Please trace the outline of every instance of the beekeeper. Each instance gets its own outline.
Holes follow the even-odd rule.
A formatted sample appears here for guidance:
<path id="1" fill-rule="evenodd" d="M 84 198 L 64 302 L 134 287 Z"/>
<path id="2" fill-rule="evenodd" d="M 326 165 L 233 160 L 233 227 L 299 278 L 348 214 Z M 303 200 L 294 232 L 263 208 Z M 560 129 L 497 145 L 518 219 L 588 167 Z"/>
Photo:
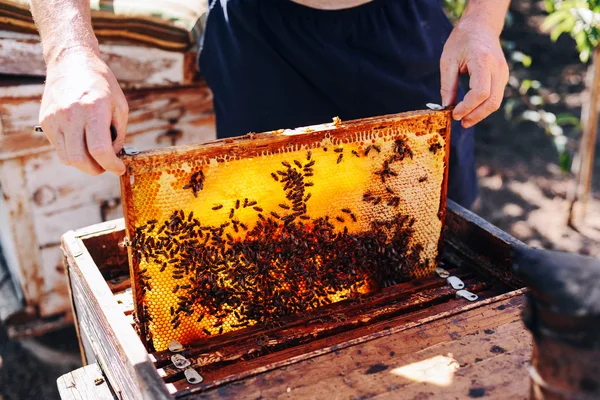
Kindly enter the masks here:
<path id="1" fill-rule="evenodd" d="M 198 67 L 213 92 L 218 137 L 329 122 L 334 115 L 344 120 L 426 108 L 426 103 L 456 104 L 451 144 L 449 197 L 468 208 L 478 195 L 475 170 L 473 126 L 500 107 L 509 73 L 499 39 L 510 0 L 468 0 L 463 16 L 454 28 L 444 14 L 440 0 L 209 0 L 209 13 L 199 52 Z M 91 26 L 89 0 L 31 0 L 32 12 L 41 36 L 47 69 L 47 77 L 40 115 L 40 123 L 63 163 L 93 175 L 108 171 L 121 175 L 126 168 L 115 154 L 123 145 L 127 128 L 128 108 L 125 97 L 112 72 L 101 58 L 98 43 Z M 460 73 L 469 73 L 469 86 L 465 95 L 459 85 Z M 118 138 L 113 144 L 108 131 L 111 123 L 117 128 Z"/>

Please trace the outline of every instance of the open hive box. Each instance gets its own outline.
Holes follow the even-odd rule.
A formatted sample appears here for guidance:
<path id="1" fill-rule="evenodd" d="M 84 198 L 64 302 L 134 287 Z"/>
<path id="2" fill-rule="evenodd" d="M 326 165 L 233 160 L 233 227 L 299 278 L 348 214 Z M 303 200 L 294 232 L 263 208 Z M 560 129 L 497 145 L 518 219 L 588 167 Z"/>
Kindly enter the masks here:
<path id="1" fill-rule="evenodd" d="M 89 360 L 97 358 L 113 389 L 123 398 L 186 398 L 202 391 L 202 396 L 219 395 L 215 388 L 251 376 L 399 332 L 417 325 L 520 294 L 510 272 L 511 238 L 455 205 L 445 214 L 450 111 L 426 111 L 284 131 L 253 135 L 197 146 L 181 147 L 124 157 L 129 171 L 122 179 L 125 219 L 65 234 L 63 242 L 83 350 Z M 470 304 L 433 272 L 440 261 L 443 244 L 448 245 L 444 257 L 446 270 L 463 280 L 468 290 L 479 295 L 479 300 Z M 173 339 L 185 344 L 179 354 L 192 364 L 181 369 L 175 366 L 174 353 L 166 348 Z M 190 368 L 202 374 L 202 381 L 185 378 Z M 448 228 L 443 240 L 443 220 Z"/>

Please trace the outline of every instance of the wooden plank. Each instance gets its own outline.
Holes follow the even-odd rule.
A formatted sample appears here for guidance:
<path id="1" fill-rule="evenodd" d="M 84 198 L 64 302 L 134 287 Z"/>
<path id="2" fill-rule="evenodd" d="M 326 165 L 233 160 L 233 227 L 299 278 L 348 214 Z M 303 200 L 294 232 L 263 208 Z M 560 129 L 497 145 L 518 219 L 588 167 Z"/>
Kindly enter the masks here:
<path id="1" fill-rule="evenodd" d="M 23 285 L 29 286 L 25 303 L 33 308 L 39 306 L 40 317 L 54 316 L 69 310 L 65 281 L 58 250 L 61 235 L 68 230 L 101 222 L 103 218 L 121 216 L 119 180 L 111 174 L 104 174 L 95 178 L 93 186 L 89 184 L 89 176 L 73 168 L 62 165 L 43 136 L 30 131 L 37 122 L 42 85 L 0 87 L 0 97 L 5 96 L 0 103 L 0 126 L 4 127 L 0 141 L 0 182 L 5 196 L 0 202 L 3 225 L 11 228 L 0 231 L 0 237 L 18 289 Z M 142 149 L 168 146 L 177 143 L 189 144 L 215 139 L 214 118 L 212 110 L 212 93 L 203 83 L 194 86 L 161 90 L 135 90 L 127 92 L 131 110 L 127 144 Z"/>
<path id="2" fill-rule="evenodd" d="M 412 396 L 404 396 L 406 389 L 416 394 L 420 388 L 407 389 L 417 378 L 409 379 L 411 369 L 407 367 L 412 364 L 417 372 L 419 364 L 438 356 L 457 361 L 458 369 L 453 372 L 451 385 L 443 387 L 444 398 L 465 398 L 464 389 L 471 389 L 471 379 L 478 374 L 483 374 L 477 383 L 499 385 L 484 374 L 485 370 L 479 363 L 502 356 L 502 360 L 510 360 L 497 365 L 507 370 L 501 375 L 503 384 L 511 388 L 525 399 L 529 383 L 527 375 L 523 371 L 523 365 L 529 358 L 530 339 L 520 321 L 520 313 L 524 300 L 522 295 L 467 311 L 451 317 L 440 319 L 398 332 L 392 335 L 363 343 L 291 365 L 220 388 L 211 390 L 198 396 L 188 395 L 185 399 L 200 398 L 330 398 L 334 399 L 367 398 L 388 393 L 396 398 L 416 398 Z M 432 382 L 426 388 L 431 389 Z"/>
<path id="3" fill-rule="evenodd" d="M 161 381 L 138 336 L 126 320 L 111 292 L 86 248 L 75 232 L 71 231 L 63 235 L 63 245 L 68 261 L 74 302 L 78 318 L 79 328 L 88 339 L 93 352 L 118 396 L 128 399 L 171 399 L 166 387 Z"/>
<path id="4" fill-rule="evenodd" d="M 20 159 L 0 161 L 0 186 L 2 190 L 3 201 L 0 202 L 0 207 L 4 208 L 1 213 L 8 215 L 9 220 L 7 226 L 2 229 L 2 240 L 7 246 L 6 250 L 7 260 L 12 273 L 20 285 L 26 304 L 37 304 L 41 290 L 42 283 L 40 254 L 32 216 L 32 206 L 29 193 L 27 190 L 24 160 Z"/>
<path id="5" fill-rule="evenodd" d="M 105 377 L 97 364 L 92 364 L 75 370 L 59 377 L 57 381 L 58 389 L 62 400 L 115 400 L 116 398 L 109 385 Z"/>
<path id="6" fill-rule="evenodd" d="M 173 52 L 141 44 L 111 43 L 100 43 L 101 57 L 109 66 L 123 87 L 130 88 L 138 88 L 159 87 L 189 84 L 194 79 L 195 64 L 189 64 L 189 58 L 195 59 L 195 52 Z M 45 77 L 46 69 L 39 37 L 37 34 L 27 34 L 4 31 L 0 31 L 0 73 L 12 75 L 34 76 Z"/>
<path id="7" fill-rule="evenodd" d="M 41 273 L 43 277 L 43 283 L 39 301 L 39 315 L 42 317 L 48 317 L 58 314 L 67 313 L 71 311 L 70 298 L 68 292 L 68 283 L 64 272 L 63 257 L 60 245 L 46 247 L 40 249 L 41 263 Z"/>
<path id="8" fill-rule="evenodd" d="M 525 285 L 514 277 L 512 271 L 512 249 L 516 246 L 524 245 L 523 243 L 489 223 L 472 212 L 461 207 L 449 199 L 447 205 L 448 210 L 446 218 L 445 242 L 445 254 L 451 262 L 460 265 L 468 265 L 480 272 L 498 279 L 515 289 L 523 287 Z"/>
<path id="9" fill-rule="evenodd" d="M 196 361 L 201 368 L 206 382 L 203 387 L 208 388 L 221 384 L 223 380 L 253 371 L 251 365 L 261 365 L 257 368 L 269 368 L 272 363 L 285 362 L 290 359 L 292 354 L 309 353 L 315 348 L 309 344 L 317 342 L 326 343 L 325 348 L 342 345 L 348 338 L 366 337 L 373 332 L 373 325 L 385 331 L 385 327 L 395 322 L 393 315 L 399 313 L 404 316 L 420 309 L 425 309 L 433 306 L 435 302 L 447 300 L 448 292 L 454 291 L 450 288 L 440 288 L 436 290 L 428 290 L 411 297 L 406 303 L 395 304 L 394 306 L 382 307 L 379 311 L 381 319 L 377 320 L 373 312 L 350 317 L 345 321 L 312 321 L 308 324 L 308 329 L 287 329 L 277 332 L 271 332 L 261 335 L 253 335 L 239 341 L 237 345 L 224 346 L 213 352 L 201 353 Z M 179 390 L 185 390 L 191 387 L 183 378 L 183 373 L 169 365 L 158 371 L 166 382 L 174 382 L 174 386 Z M 299 343 L 300 348 L 296 349 L 290 346 L 279 353 L 275 359 L 274 353 L 283 341 L 287 340 Z M 267 339 L 265 345 L 258 344 L 257 339 L 260 336 Z M 347 330 L 346 334 L 333 335 L 336 329 Z M 249 364 L 241 360 L 252 359 Z M 416 303 L 414 297 L 422 297 Z M 268 355 L 260 361 L 260 355 Z M 365 326 L 361 330 L 361 324 L 370 324 Z M 238 363 L 228 366 L 232 361 Z"/>
<path id="10" fill-rule="evenodd" d="M 214 117 L 211 91 L 202 81 L 188 86 L 174 86 L 162 89 L 124 90 L 130 108 L 127 145 L 143 150 L 180 144 L 198 143 L 215 139 Z M 0 124 L 3 128 L 0 137 L 0 160 L 35 154 L 52 150 L 44 135 L 32 131 L 33 126 L 38 125 L 38 117 L 43 85 L 39 83 L 30 85 L 17 85 L 0 88 Z M 56 178 L 60 178 L 60 174 L 56 174 Z"/>

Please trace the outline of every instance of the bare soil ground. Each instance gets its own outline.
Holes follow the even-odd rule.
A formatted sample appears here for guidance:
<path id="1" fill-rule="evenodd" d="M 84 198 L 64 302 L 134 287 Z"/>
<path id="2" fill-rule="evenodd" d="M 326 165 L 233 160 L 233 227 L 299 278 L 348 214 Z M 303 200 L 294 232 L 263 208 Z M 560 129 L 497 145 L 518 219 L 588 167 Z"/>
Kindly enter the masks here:
<path id="1" fill-rule="evenodd" d="M 588 204 L 586 217 L 576 225 L 577 231 L 566 225 L 568 204 L 566 197 L 571 176 L 562 172 L 558 166 L 558 155 L 552 141 L 542 129 L 532 122 L 517 124 L 506 120 L 501 110 L 479 125 L 476 138 L 478 172 L 481 188 L 481 199 L 475 211 L 487 220 L 532 246 L 600 256 L 600 156 L 600 140 L 597 145 L 592 195 Z M 511 7 L 512 25 L 506 28 L 503 37 L 516 43 L 518 49 L 532 57 L 533 61 L 530 68 L 515 66 L 511 74 L 521 79 L 538 79 L 544 88 L 543 95 L 547 110 L 558 114 L 568 112 L 579 118 L 582 104 L 586 97 L 584 81 L 587 67 L 579 62 L 574 43 L 570 38 L 563 36 L 553 44 L 547 34 L 541 32 L 540 27 L 545 15 L 541 1 L 514 0 Z M 578 143 L 580 132 L 573 130 L 567 134 L 572 137 L 572 145 Z M 520 96 L 517 92 L 508 88 L 506 98 Z"/>
<path id="2" fill-rule="evenodd" d="M 479 125 L 477 135 L 477 163 L 481 186 L 481 199 L 475 211 L 497 226 L 533 246 L 581 253 L 600 257 L 600 157 L 596 157 L 594 188 L 588 207 L 587 218 L 574 230 L 566 225 L 567 206 L 566 195 L 570 176 L 562 172 L 557 165 L 558 156 L 552 142 L 542 129 L 533 123 L 517 124 L 505 119 L 501 111 Z M 530 68 L 515 66 L 512 74 L 520 79 L 536 79 L 542 82 L 544 99 L 548 105 L 547 110 L 556 113 L 569 112 L 579 118 L 581 105 L 585 98 L 583 91 L 586 67 L 579 62 L 573 42 L 564 36 L 555 44 L 539 29 L 544 17 L 541 1 L 513 0 L 511 11 L 513 23 L 505 29 L 503 37 L 516 43 L 518 49 L 532 56 L 533 62 Z M 38 339 L 38 343 L 46 344 L 52 349 L 62 352 L 62 358 L 47 352 L 45 361 L 32 355 L 32 342 L 19 343 L 8 341 L 0 326 L 0 400 L 19 399 L 58 399 L 55 378 L 78 366 L 78 346 L 73 328 L 62 330 Z M 517 92 L 508 88 L 507 98 L 520 96 Z M 572 130 L 573 145 L 580 134 Z"/>

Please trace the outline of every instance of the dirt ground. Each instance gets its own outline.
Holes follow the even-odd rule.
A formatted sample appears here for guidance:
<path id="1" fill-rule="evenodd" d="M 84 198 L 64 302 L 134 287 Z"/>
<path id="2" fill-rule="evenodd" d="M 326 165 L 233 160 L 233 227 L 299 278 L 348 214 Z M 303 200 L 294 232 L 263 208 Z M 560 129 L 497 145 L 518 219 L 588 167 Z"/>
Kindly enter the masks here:
<path id="1" fill-rule="evenodd" d="M 542 129 L 532 123 L 516 124 L 505 119 L 500 111 L 479 125 L 477 135 L 477 168 L 481 186 L 481 196 L 475 211 L 489 221 L 527 243 L 533 246 L 600 256 L 600 156 L 596 157 L 592 197 L 589 202 L 587 216 L 574 230 L 566 225 L 567 205 L 566 195 L 570 177 L 561 171 L 557 164 L 558 156 L 552 142 Z M 579 118 L 581 105 L 585 98 L 584 87 L 585 66 L 580 63 L 572 41 L 568 38 L 562 38 L 554 45 L 539 27 L 544 17 L 541 1 L 513 0 L 511 8 L 512 25 L 506 27 L 503 37 L 516 43 L 518 49 L 532 57 L 532 67 L 514 66 L 513 75 L 520 79 L 538 79 L 546 89 L 542 92 L 548 110 L 558 114 L 568 111 Z M 55 378 L 78 366 L 78 346 L 73 328 L 53 333 L 33 342 L 16 343 L 7 341 L 5 333 L 0 326 L 0 400 L 19 399 L 58 399 Z M 30 349 L 41 342 L 51 349 L 43 361 L 32 356 Z M 576 145 L 580 133 L 573 130 L 567 133 L 571 138 L 571 148 Z M 515 90 L 508 88 L 507 99 L 519 96 Z M 600 143 L 596 153 L 600 154 Z"/>

